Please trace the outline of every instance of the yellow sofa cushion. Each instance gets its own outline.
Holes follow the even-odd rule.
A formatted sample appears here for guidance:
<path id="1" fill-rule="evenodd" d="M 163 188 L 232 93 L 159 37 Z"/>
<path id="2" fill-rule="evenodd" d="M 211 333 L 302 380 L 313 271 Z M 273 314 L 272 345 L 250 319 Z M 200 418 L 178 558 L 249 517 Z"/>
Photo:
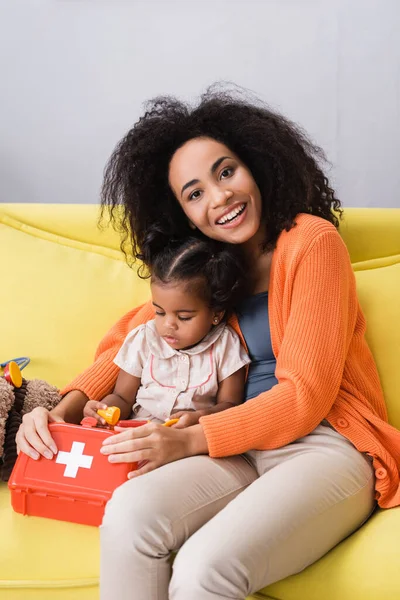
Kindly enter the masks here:
<path id="1" fill-rule="evenodd" d="M 127 266 L 120 251 L 118 237 L 109 229 L 103 232 L 97 228 L 98 209 L 94 206 L 2 205 L 0 209 L 0 247 L 4 256 L 9 256 L 4 265 L 4 278 L 0 293 L 0 302 L 3 318 L 0 346 L 0 361 L 16 356 L 28 355 L 32 361 L 24 373 L 27 378 L 39 377 L 61 387 L 91 363 L 98 342 L 117 319 L 134 307 L 149 299 L 149 283 L 139 279 L 134 271 Z"/>
<path id="2" fill-rule="evenodd" d="M 400 371 L 399 367 L 400 347 L 400 209 L 389 210 L 381 209 L 348 209 L 340 230 L 342 236 L 348 248 L 356 276 L 359 300 L 367 319 L 367 340 L 375 358 L 384 392 L 390 423 L 400 429 Z"/>
<path id="3" fill-rule="evenodd" d="M 380 510 L 359 530 L 331 551 L 316 563 L 299 574 L 288 578 L 263 590 L 263 595 L 259 594 L 251 598 L 267 598 L 273 600 L 400 600 L 399 559 L 398 540 L 400 533 L 400 509 L 384 510 Z"/>
<path id="4" fill-rule="evenodd" d="M 0 251 L 5 258 L 0 296 L 2 323 L 0 342 L 0 360 L 27 354 L 33 360 L 24 373 L 28 378 L 41 377 L 61 387 L 91 362 L 96 345 L 108 328 L 128 310 L 148 298 L 148 283 L 138 280 L 136 273 L 127 267 L 119 251 L 119 238 L 111 230 L 101 231 L 96 227 L 97 207 L 72 205 L 0 205 Z M 0 599 L 9 600 L 93 600 L 98 597 L 98 529 L 16 514 L 10 508 L 8 488 L 0 485 L 0 511 L 3 526 L 0 544 Z M 400 210 L 349 209 L 341 230 L 355 268 L 360 299 L 368 320 L 368 339 L 377 362 L 385 393 L 391 422 L 400 427 L 400 370 L 398 366 L 400 343 L 399 297 L 400 293 Z M 400 596 L 397 540 L 400 536 L 400 509 L 376 513 L 364 527 L 303 573 L 273 585 L 253 597 L 286 600 L 377 600 L 397 600 Z"/>

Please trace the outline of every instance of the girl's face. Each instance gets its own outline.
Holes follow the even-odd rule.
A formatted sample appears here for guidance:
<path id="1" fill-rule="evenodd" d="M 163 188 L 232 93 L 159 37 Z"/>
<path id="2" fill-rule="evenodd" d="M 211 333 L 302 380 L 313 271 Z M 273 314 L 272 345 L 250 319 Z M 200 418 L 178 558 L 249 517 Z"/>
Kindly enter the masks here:
<path id="1" fill-rule="evenodd" d="M 244 163 L 225 145 L 210 138 L 193 138 L 176 151 L 171 160 L 169 168 L 169 180 L 170 186 L 192 225 L 196 227 L 209 238 L 235 244 L 243 244 L 253 239 L 261 228 L 261 219 L 262 207 L 260 191 L 251 173 Z"/>
<path id="2" fill-rule="evenodd" d="M 209 308 L 203 300 L 187 290 L 187 283 L 162 284 L 154 280 L 151 284 L 152 299 L 155 310 L 155 324 L 158 334 L 172 347 L 178 351 L 196 345 L 204 338 L 214 325 L 218 324 L 223 317 L 223 313 L 217 313 Z"/>

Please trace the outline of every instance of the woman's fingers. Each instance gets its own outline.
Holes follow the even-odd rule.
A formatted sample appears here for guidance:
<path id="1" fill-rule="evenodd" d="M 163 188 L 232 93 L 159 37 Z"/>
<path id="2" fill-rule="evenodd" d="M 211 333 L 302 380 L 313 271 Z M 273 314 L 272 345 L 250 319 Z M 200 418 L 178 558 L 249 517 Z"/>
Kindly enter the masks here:
<path id="1" fill-rule="evenodd" d="M 189 455 L 188 436 L 187 432 L 189 428 L 182 430 L 178 430 L 158 424 L 150 423 L 141 427 L 124 431 L 108 438 L 103 444 L 101 452 L 108 457 L 109 462 L 119 462 L 126 463 L 133 462 L 140 463 L 147 462 L 147 464 L 140 464 L 135 476 L 161 466 Z"/>
<path id="2" fill-rule="evenodd" d="M 57 453 L 57 448 L 55 443 L 50 433 L 48 426 L 48 420 L 44 422 L 42 420 L 36 424 L 36 428 L 37 434 L 41 441 L 43 446 L 49 450 L 53 454 Z M 50 456 L 44 450 L 44 455 L 48 458 L 53 458 Z M 40 453 L 42 453 L 37 447 Z"/>
<path id="3" fill-rule="evenodd" d="M 21 451 L 22 452 L 34 459 L 38 459 L 40 455 L 29 443 L 25 437 L 25 433 L 23 429 L 23 425 L 21 424 L 16 436 L 17 450 L 18 455 Z"/>
<path id="4" fill-rule="evenodd" d="M 156 462 L 152 461 L 144 461 L 144 463 L 138 466 L 140 467 L 132 471 L 128 474 L 128 479 L 132 479 L 139 476 L 149 472 L 155 469 L 159 466 Z"/>
<path id="5" fill-rule="evenodd" d="M 108 456 L 108 461 L 113 464 L 120 463 L 137 463 L 146 462 L 152 458 L 154 459 L 154 452 L 150 449 L 143 449 L 145 450 L 122 452 L 124 453 L 118 453 L 112 454 Z"/>
<path id="6" fill-rule="evenodd" d="M 147 437 L 152 433 L 160 429 L 166 429 L 162 425 L 151 423 L 147 423 L 147 424 L 132 428 L 122 427 L 115 426 L 114 431 L 120 432 L 113 436 L 105 439 L 102 446 L 107 446 L 111 444 L 117 443 L 120 441 L 130 440 L 143 438 Z"/>
<path id="7" fill-rule="evenodd" d="M 151 447 L 150 443 L 146 442 L 146 438 L 141 438 L 143 439 L 135 440 L 129 439 L 118 441 L 116 443 L 108 445 L 107 446 L 103 445 L 101 449 L 101 453 L 105 455 L 112 455 L 135 452 L 142 451 Z"/>
<path id="8" fill-rule="evenodd" d="M 39 455 L 44 456 L 49 459 L 58 451 L 49 431 L 48 426 L 49 419 L 52 419 L 47 410 L 41 407 L 37 407 L 32 412 L 28 413 L 24 416 L 16 437 L 18 449 L 35 459 L 39 458 Z"/>

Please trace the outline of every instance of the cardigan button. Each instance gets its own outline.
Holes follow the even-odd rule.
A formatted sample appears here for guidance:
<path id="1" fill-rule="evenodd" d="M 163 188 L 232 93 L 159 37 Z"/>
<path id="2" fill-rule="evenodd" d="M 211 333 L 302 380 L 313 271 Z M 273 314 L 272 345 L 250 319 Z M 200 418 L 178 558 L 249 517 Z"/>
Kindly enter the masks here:
<path id="1" fill-rule="evenodd" d="M 341 428 L 345 428 L 349 426 L 349 424 L 347 420 L 343 418 L 339 418 L 337 421 L 337 426 Z"/>
<path id="2" fill-rule="evenodd" d="M 375 472 L 375 475 L 377 479 L 383 479 L 387 477 L 387 473 L 386 469 L 382 468 L 377 468 Z"/>

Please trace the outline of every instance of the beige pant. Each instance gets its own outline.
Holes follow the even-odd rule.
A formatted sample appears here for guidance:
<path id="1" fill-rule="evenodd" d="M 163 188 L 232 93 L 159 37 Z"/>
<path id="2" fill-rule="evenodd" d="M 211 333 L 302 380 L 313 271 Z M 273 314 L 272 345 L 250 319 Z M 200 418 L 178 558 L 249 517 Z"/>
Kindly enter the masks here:
<path id="1" fill-rule="evenodd" d="M 196 456 L 169 464 L 141 477 L 128 481 L 116 490 L 107 507 L 101 531 L 101 566 L 100 587 L 102 600 L 198 600 L 225 599 L 240 600 L 267 585 L 300 571 L 317 560 L 362 524 L 374 509 L 374 475 L 370 460 L 360 453 L 343 437 L 327 425 L 321 424 L 309 435 L 285 447 L 270 451 L 252 451 L 243 456 L 215 459 L 205 456 Z M 178 553 L 171 572 L 170 553 L 178 549 Z"/>

